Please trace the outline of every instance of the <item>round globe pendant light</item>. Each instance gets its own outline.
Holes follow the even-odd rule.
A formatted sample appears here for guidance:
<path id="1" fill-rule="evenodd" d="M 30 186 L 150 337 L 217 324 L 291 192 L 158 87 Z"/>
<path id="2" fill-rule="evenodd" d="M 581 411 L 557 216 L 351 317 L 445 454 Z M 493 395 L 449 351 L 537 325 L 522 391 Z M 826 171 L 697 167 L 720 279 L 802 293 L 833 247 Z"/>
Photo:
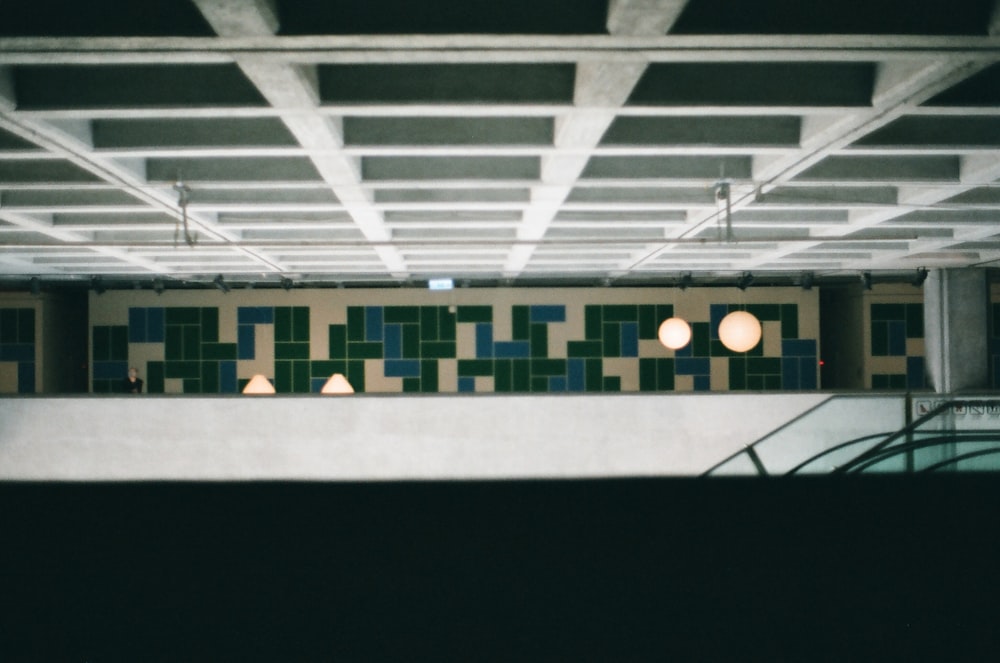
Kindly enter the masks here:
<path id="1" fill-rule="evenodd" d="M 690 326 L 684 319 L 673 317 L 662 322 L 658 330 L 658 337 L 661 343 L 667 348 L 676 350 L 685 347 L 690 341 L 692 332 Z"/>
<path id="2" fill-rule="evenodd" d="M 735 352 L 745 352 L 756 346 L 760 340 L 762 335 L 761 324 L 755 316 L 745 311 L 734 311 L 725 316 L 720 323 L 718 331 L 719 337 L 724 346 Z"/>

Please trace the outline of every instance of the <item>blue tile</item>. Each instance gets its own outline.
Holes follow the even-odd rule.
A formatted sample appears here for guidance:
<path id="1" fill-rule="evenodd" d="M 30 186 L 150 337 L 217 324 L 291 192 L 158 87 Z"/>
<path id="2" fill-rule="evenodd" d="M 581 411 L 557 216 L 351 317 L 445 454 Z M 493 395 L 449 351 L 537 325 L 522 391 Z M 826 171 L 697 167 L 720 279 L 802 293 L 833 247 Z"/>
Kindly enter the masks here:
<path id="1" fill-rule="evenodd" d="M 718 328 L 721 321 L 729 312 L 729 305 L 725 304 L 712 304 L 710 307 L 710 338 L 713 340 L 718 340 Z"/>
<path id="2" fill-rule="evenodd" d="M 675 375 L 706 375 L 710 374 L 710 359 L 706 357 L 702 358 L 675 358 Z"/>
<path id="3" fill-rule="evenodd" d="M 994 337 L 990 342 L 991 354 L 1000 355 L 1000 337 Z"/>
<path id="4" fill-rule="evenodd" d="M 35 348 L 34 344 L 9 344 L 0 345 L 0 361 L 35 362 Z"/>
<path id="5" fill-rule="evenodd" d="M 782 372 L 782 385 L 783 389 L 799 389 L 801 384 L 800 377 L 800 365 L 801 361 L 799 358 L 786 356 L 782 358 L 781 362 Z"/>
<path id="6" fill-rule="evenodd" d="M 531 305 L 529 311 L 530 323 L 541 323 L 564 322 L 566 321 L 565 305 Z"/>
<path id="7" fill-rule="evenodd" d="M 905 321 L 888 321 L 889 347 L 888 355 L 892 356 L 902 356 L 906 355 L 906 336 Z"/>
<path id="8" fill-rule="evenodd" d="M 477 323 L 475 328 L 476 330 L 476 358 L 493 358 L 493 327 L 492 323 Z"/>
<path id="9" fill-rule="evenodd" d="M 472 377 L 458 377 L 458 392 L 475 392 L 475 379 Z"/>
<path id="10" fill-rule="evenodd" d="M 255 329 L 253 325 L 245 324 L 238 325 L 238 359 L 255 359 Z"/>
<path id="11" fill-rule="evenodd" d="M 632 322 L 624 322 L 621 326 L 621 357 L 638 357 L 638 323 Z"/>
<path id="12" fill-rule="evenodd" d="M 320 393 L 328 378 L 311 378 L 310 389 L 311 393 Z"/>
<path id="13" fill-rule="evenodd" d="M 237 324 L 274 324 L 274 311 L 273 307 L 258 306 L 260 307 L 239 307 L 237 311 L 238 315 Z"/>
<path id="14" fill-rule="evenodd" d="M 800 369 L 799 374 L 800 378 L 799 389 L 815 389 L 818 387 L 817 382 L 817 359 L 814 357 L 800 359 Z"/>
<path id="15" fill-rule="evenodd" d="M 568 391 L 581 392 L 585 390 L 585 364 L 583 359 L 577 358 L 572 358 L 567 360 L 568 379 Z"/>
<path id="16" fill-rule="evenodd" d="M 553 376 L 549 378 L 549 392 L 565 392 L 567 389 L 567 378 L 562 376 Z"/>
<path id="17" fill-rule="evenodd" d="M 220 378 L 219 387 L 220 393 L 236 393 L 238 389 L 237 370 L 237 365 L 236 361 L 228 360 L 220 361 L 219 366 Z"/>
<path id="18" fill-rule="evenodd" d="M 365 340 L 369 342 L 379 342 L 383 340 L 383 307 L 379 306 L 365 306 L 365 331 L 366 333 Z"/>
<path id="19" fill-rule="evenodd" d="M 387 377 L 420 377 L 420 360 L 409 360 L 395 359 L 393 360 L 385 360 L 384 365 L 384 375 Z"/>
<path id="20" fill-rule="evenodd" d="M 163 343 L 165 338 L 165 315 L 163 307 L 146 308 L 146 317 L 147 329 L 146 338 L 147 342 L 156 343 Z"/>
<path id="21" fill-rule="evenodd" d="M 781 341 L 782 347 L 782 355 L 785 357 L 805 357 L 809 356 L 816 357 L 816 339 L 785 339 Z"/>
<path id="22" fill-rule="evenodd" d="M 400 324 L 389 324 L 384 326 L 384 357 L 387 359 L 402 359 L 402 329 Z"/>
<path id="23" fill-rule="evenodd" d="M 925 366 L 923 357 L 915 356 L 917 357 L 907 357 L 907 389 L 919 389 L 924 387 Z"/>
<path id="24" fill-rule="evenodd" d="M 128 317 L 129 343 L 144 343 L 147 339 L 147 320 L 146 309 L 138 307 L 129 307 Z"/>
<path id="25" fill-rule="evenodd" d="M 693 342 L 690 342 L 682 348 L 674 351 L 674 356 L 679 358 L 684 357 L 692 357 L 693 353 Z"/>
<path id="26" fill-rule="evenodd" d="M 526 341 L 502 341 L 494 343 L 494 356 L 499 359 L 522 358 L 530 358 L 530 343 Z"/>
<path id="27" fill-rule="evenodd" d="M 1000 356 L 994 357 L 993 368 L 994 369 L 993 376 L 993 384 L 994 388 L 1000 387 Z"/>
<path id="28" fill-rule="evenodd" d="M 128 370 L 128 363 L 124 361 L 98 361 L 93 363 L 93 379 L 117 379 L 122 380 L 126 377 Z"/>
<path id="29" fill-rule="evenodd" d="M 35 393 L 36 389 L 35 380 L 35 362 L 20 362 L 18 365 L 18 393 L 24 394 Z"/>
<path id="30" fill-rule="evenodd" d="M 706 375 L 699 375 L 694 377 L 693 382 L 694 391 L 710 391 L 710 376 Z"/>

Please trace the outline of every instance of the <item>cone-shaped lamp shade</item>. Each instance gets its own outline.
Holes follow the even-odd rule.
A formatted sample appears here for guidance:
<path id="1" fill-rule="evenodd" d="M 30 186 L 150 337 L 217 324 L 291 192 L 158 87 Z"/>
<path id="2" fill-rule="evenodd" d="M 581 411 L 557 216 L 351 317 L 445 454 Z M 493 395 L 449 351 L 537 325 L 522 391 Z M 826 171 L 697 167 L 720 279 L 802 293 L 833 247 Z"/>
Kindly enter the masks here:
<path id="1" fill-rule="evenodd" d="M 335 373 L 330 377 L 321 390 L 322 394 L 354 394 L 354 389 L 342 373 Z"/>
<path id="2" fill-rule="evenodd" d="M 270 382 L 264 375 L 258 374 L 253 376 L 244 388 L 242 394 L 272 394 L 276 393 L 274 386 Z"/>
<path id="3" fill-rule="evenodd" d="M 760 323 L 756 317 L 746 311 L 734 311 L 723 318 L 719 326 L 719 338 L 725 347 L 735 352 L 745 352 L 755 347 L 761 338 L 762 330 Z"/>
<path id="4" fill-rule="evenodd" d="M 676 350 L 685 347 L 690 341 L 692 332 L 690 326 L 684 319 L 673 317 L 664 321 L 660 326 L 658 332 L 658 337 L 661 343 L 667 348 Z"/>

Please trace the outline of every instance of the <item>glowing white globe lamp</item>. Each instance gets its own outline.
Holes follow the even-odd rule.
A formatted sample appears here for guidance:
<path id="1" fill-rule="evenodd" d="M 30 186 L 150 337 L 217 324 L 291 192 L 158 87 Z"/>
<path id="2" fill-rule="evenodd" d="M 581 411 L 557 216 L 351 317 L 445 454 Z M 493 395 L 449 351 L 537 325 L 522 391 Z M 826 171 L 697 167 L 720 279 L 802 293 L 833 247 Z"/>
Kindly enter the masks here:
<path id="1" fill-rule="evenodd" d="M 658 332 L 658 337 L 661 343 L 667 348 L 676 350 L 685 347 L 690 341 L 692 333 L 690 325 L 682 318 L 672 317 L 663 321 L 659 327 Z"/>
<path id="2" fill-rule="evenodd" d="M 755 316 L 745 311 L 734 311 L 725 316 L 720 323 L 718 333 L 720 339 L 724 346 L 735 352 L 745 352 L 756 346 L 760 340 L 762 335 L 761 324 Z"/>
<path id="3" fill-rule="evenodd" d="M 355 391 L 343 374 L 339 373 L 334 373 L 323 386 L 320 393 L 327 394 L 353 394 Z"/>
<path id="4" fill-rule="evenodd" d="M 263 394 L 275 394 L 276 390 L 269 380 L 263 374 L 255 374 L 244 388 L 242 392 L 244 394 L 260 395 Z"/>

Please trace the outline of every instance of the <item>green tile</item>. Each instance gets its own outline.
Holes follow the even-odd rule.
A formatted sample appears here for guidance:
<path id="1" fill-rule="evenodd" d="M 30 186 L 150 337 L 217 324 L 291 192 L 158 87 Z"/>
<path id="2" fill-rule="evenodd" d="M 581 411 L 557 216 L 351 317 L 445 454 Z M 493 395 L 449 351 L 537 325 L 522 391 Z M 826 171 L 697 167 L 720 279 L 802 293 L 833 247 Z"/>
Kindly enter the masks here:
<path id="1" fill-rule="evenodd" d="M 512 360 L 506 360 L 511 362 L 512 384 L 512 390 L 516 392 L 526 392 L 530 391 L 531 382 L 530 369 L 530 360 L 526 359 L 516 359 Z"/>
<path id="2" fill-rule="evenodd" d="M 887 356 L 889 351 L 888 330 L 888 324 L 885 322 L 877 322 L 873 321 L 871 325 L 871 334 L 872 356 Z"/>
<path id="3" fill-rule="evenodd" d="M 113 389 L 113 381 L 107 380 L 96 379 L 93 380 L 92 389 L 93 393 L 112 393 Z"/>
<path id="4" fill-rule="evenodd" d="M 456 358 L 456 343 L 452 341 L 425 341 L 420 344 L 420 357 L 423 359 L 435 359 Z"/>
<path id="5" fill-rule="evenodd" d="M 798 338 L 798 306 L 795 304 L 783 304 L 781 307 L 781 335 L 783 339 L 794 339 Z"/>
<path id="6" fill-rule="evenodd" d="M 126 324 L 121 326 L 112 326 L 110 329 L 110 360 L 125 361 L 128 359 L 128 328 Z"/>
<path id="7" fill-rule="evenodd" d="M 733 357 L 729 359 L 729 390 L 744 390 L 747 388 L 746 375 L 746 359 L 742 357 Z"/>
<path id="8" fill-rule="evenodd" d="M 616 322 L 633 322 L 638 320 L 638 309 L 637 305 L 603 305 L 603 323 Z"/>
<path id="9" fill-rule="evenodd" d="M 17 342 L 22 343 L 35 343 L 35 310 L 26 308 L 18 310 L 18 319 Z"/>
<path id="10" fill-rule="evenodd" d="M 276 392 L 281 393 L 292 393 L 292 361 L 275 361 L 275 371 L 274 384 Z"/>
<path id="11" fill-rule="evenodd" d="M 567 344 L 567 356 L 571 358 L 597 358 L 602 357 L 603 342 L 599 341 L 569 341 Z"/>
<path id="12" fill-rule="evenodd" d="M 347 348 L 347 325 L 329 325 L 329 358 L 346 358 Z"/>
<path id="13" fill-rule="evenodd" d="M 424 306 L 420 308 L 420 337 L 421 341 L 434 341 L 438 340 L 438 324 L 439 318 L 438 307 L 428 306 Z"/>
<path id="14" fill-rule="evenodd" d="M 366 388 L 365 381 L 365 370 L 363 361 L 353 360 L 348 362 L 347 371 L 347 378 L 356 393 L 364 392 Z"/>
<path id="15" fill-rule="evenodd" d="M 188 378 L 183 380 L 183 393 L 188 394 L 198 394 L 203 393 L 201 382 L 198 378 Z"/>
<path id="16" fill-rule="evenodd" d="M 548 328 L 546 324 L 542 323 L 530 324 L 530 349 L 532 358 L 543 358 L 548 357 Z"/>
<path id="17" fill-rule="evenodd" d="M 656 307 L 656 320 L 657 330 L 658 332 L 659 325 L 665 320 L 674 317 L 674 306 L 670 304 L 658 304 Z"/>
<path id="18" fill-rule="evenodd" d="M 145 388 L 148 393 L 164 393 L 165 385 L 165 366 L 163 361 L 151 361 L 147 362 L 145 384 Z"/>
<path id="19" fill-rule="evenodd" d="M 621 378 L 618 376 L 605 376 L 603 383 L 603 391 L 608 392 L 621 392 Z"/>
<path id="20" fill-rule="evenodd" d="M 782 375 L 764 375 L 764 388 L 768 390 L 780 390 L 782 387 Z"/>
<path id="21" fill-rule="evenodd" d="M 493 311 L 492 306 L 457 306 L 457 322 L 462 323 L 489 322 L 493 322 Z"/>
<path id="22" fill-rule="evenodd" d="M 238 378 L 237 383 L 237 392 L 242 393 L 245 388 L 250 380 L 245 378 Z"/>
<path id="23" fill-rule="evenodd" d="M 404 359 L 417 359 L 421 358 L 420 353 L 421 349 L 420 336 L 420 325 L 417 323 L 401 324 L 402 338 L 402 355 Z"/>
<path id="24" fill-rule="evenodd" d="M 421 360 L 420 391 L 426 393 L 437 393 L 439 390 L 439 370 L 438 361 L 432 360 Z"/>
<path id="25" fill-rule="evenodd" d="M 315 360 L 311 361 L 310 374 L 312 378 L 328 378 L 335 373 L 346 374 L 347 362 L 341 359 L 337 360 Z"/>
<path id="26" fill-rule="evenodd" d="M 675 361 L 671 358 L 657 358 L 657 390 L 662 391 L 672 391 L 675 387 Z"/>
<path id="27" fill-rule="evenodd" d="M 165 361 L 164 374 L 166 378 L 189 378 L 196 379 L 201 377 L 201 361 L 169 361 Z"/>
<path id="28" fill-rule="evenodd" d="M 402 391 L 405 393 L 419 393 L 421 390 L 421 379 L 418 377 L 412 377 L 410 378 L 403 378 L 402 385 Z"/>
<path id="29" fill-rule="evenodd" d="M 610 323 L 606 322 L 603 326 L 603 356 L 608 357 L 621 357 L 621 324 L 616 322 Z"/>
<path id="30" fill-rule="evenodd" d="M 110 359 L 110 328 L 106 326 L 94 326 L 92 332 L 92 353 L 93 361 L 105 361 Z M 11 317 L 14 323 L 11 329 L 11 342 L 16 342 L 16 316 Z M 11 309 L 3 311 L 6 314 Z"/>
<path id="31" fill-rule="evenodd" d="M 216 361 L 201 361 L 201 383 L 202 393 L 219 393 L 219 363 Z"/>
<path id="32" fill-rule="evenodd" d="M 182 360 L 184 358 L 183 353 L 183 331 L 184 327 L 177 325 L 167 325 L 165 329 L 165 359 L 168 361 Z"/>
<path id="33" fill-rule="evenodd" d="M 293 373 L 292 390 L 295 393 L 311 393 L 311 362 L 307 360 L 294 360 L 292 364 Z"/>
<path id="34" fill-rule="evenodd" d="M 655 391 L 657 383 L 657 367 L 655 358 L 641 358 L 639 361 L 639 391 Z"/>
<path id="35" fill-rule="evenodd" d="M 274 333 L 276 342 L 289 342 L 293 341 L 292 324 L 292 311 L 291 307 L 274 307 L 274 320 L 275 326 Z"/>
<path id="36" fill-rule="evenodd" d="M 354 307 L 352 306 L 347 308 L 347 341 L 365 341 L 365 313 L 363 307 Z"/>
<path id="37" fill-rule="evenodd" d="M 531 372 L 533 376 L 565 376 L 567 373 L 567 361 L 564 359 L 531 359 Z"/>
<path id="38" fill-rule="evenodd" d="M 456 341 L 456 315 L 449 311 L 449 307 L 439 307 L 439 339 L 442 341 Z"/>
<path id="39" fill-rule="evenodd" d="M 168 325 L 174 324 L 189 325 L 198 325 L 201 321 L 201 313 L 199 308 L 193 307 L 167 307 L 165 310 L 165 323 Z"/>
<path id="40" fill-rule="evenodd" d="M 458 376 L 462 377 L 479 376 L 492 376 L 494 372 L 492 359 L 458 359 Z"/>
<path id="41" fill-rule="evenodd" d="M 905 304 L 871 304 L 871 318 L 873 321 L 877 320 L 881 321 L 894 320 L 904 320 L 906 316 Z"/>
<path id="42" fill-rule="evenodd" d="M 781 307 L 777 304 L 749 304 L 746 308 L 747 312 L 755 316 L 761 321 L 777 321 L 781 319 Z"/>
<path id="43" fill-rule="evenodd" d="M 603 363 L 601 359 L 585 359 L 585 387 L 586 391 L 603 391 L 603 370 L 602 365 Z"/>
<path id="44" fill-rule="evenodd" d="M 743 353 L 737 353 L 727 348 L 720 340 L 710 340 L 710 347 L 711 357 L 730 357 L 738 355 L 743 355 Z"/>
<path id="45" fill-rule="evenodd" d="M 202 342 L 209 342 L 211 343 L 218 342 L 219 336 L 219 315 L 218 308 L 214 307 L 204 307 L 200 309 L 201 315 L 201 338 Z M 206 388 L 205 393 L 210 393 Z"/>
<path id="46" fill-rule="evenodd" d="M 885 389 L 889 388 L 889 375 L 881 374 L 872 374 L 872 389 Z"/>
<path id="47" fill-rule="evenodd" d="M 906 338 L 924 338 L 924 316 L 922 304 L 906 304 Z"/>
<path id="48" fill-rule="evenodd" d="M 201 341 L 200 326 L 186 325 L 181 327 L 183 339 L 183 355 L 185 360 L 197 360 L 201 359 Z"/>
<path id="49" fill-rule="evenodd" d="M 773 357 L 749 357 L 746 361 L 746 370 L 748 374 L 781 374 L 781 358 Z"/>
<path id="50" fill-rule="evenodd" d="M 747 389 L 752 390 L 760 390 L 764 389 L 764 376 L 760 375 L 750 375 L 748 374 L 746 378 L 747 385 Z"/>
<path id="51" fill-rule="evenodd" d="M 548 378 L 542 377 L 532 377 L 530 385 L 531 387 L 530 392 L 539 392 L 543 393 L 548 391 Z"/>
<path id="52" fill-rule="evenodd" d="M 516 305 L 512 307 L 512 340 L 529 340 L 530 336 L 530 310 L 529 306 L 523 305 Z"/>
<path id="53" fill-rule="evenodd" d="M 292 307 L 292 340 L 296 342 L 310 342 L 310 311 L 309 307 Z"/>
<path id="54" fill-rule="evenodd" d="M 420 306 L 387 306 L 383 308 L 384 323 L 388 324 L 403 323 L 421 323 L 421 317 Z"/>
<path id="55" fill-rule="evenodd" d="M 710 334 L 710 322 L 695 322 L 691 324 L 692 330 L 692 353 L 694 357 L 706 357 L 710 356 L 711 349 Z"/>
<path id="56" fill-rule="evenodd" d="M 889 389 L 906 389 L 907 385 L 907 376 L 904 374 L 890 374 L 889 377 Z"/>
<path id="57" fill-rule="evenodd" d="M 275 348 L 275 359 L 284 360 L 309 359 L 310 348 L 308 343 L 298 343 L 276 342 L 274 346 Z"/>
<path id="58" fill-rule="evenodd" d="M 347 355 L 349 359 L 357 360 L 358 359 L 379 359 L 383 358 L 383 345 L 379 342 L 349 342 L 347 345 Z"/>
<path id="59" fill-rule="evenodd" d="M 494 366 L 494 375 L 495 379 L 494 386 L 494 391 L 504 393 L 513 391 L 512 371 L 512 362 L 508 359 L 496 359 Z"/>
<path id="60" fill-rule="evenodd" d="M 0 343 L 17 343 L 18 335 L 18 314 L 17 309 L 10 308 L 0 309 Z"/>
<path id="61" fill-rule="evenodd" d="M 644 340 L 657 339 L 659 322 L 656 317 L 656 305 L 640 305 L 638 308 L 638 328 L 639 338 Z"/>
<path id="62" fill-rule="evenodd" d="M 603 326 L 601 305 L 589 305 L 585 307 L 585 340 L 594 340 L 598 341 L 602 340 L 603 334 Z"/>
<path id="63" fill-rule="evenodd" d="M 233 343 L 203 343 L 201 350 L 202 359 L 209 360 L 237 360 L 237 344 Z"/>
<path id="64" fill-rule="evenodd" d="M 764 345 L 763 342 L 757 342 L 759 343 L 742 355 L 749 357 L 759 357 L 763 356 L 763 349 Z"/>

